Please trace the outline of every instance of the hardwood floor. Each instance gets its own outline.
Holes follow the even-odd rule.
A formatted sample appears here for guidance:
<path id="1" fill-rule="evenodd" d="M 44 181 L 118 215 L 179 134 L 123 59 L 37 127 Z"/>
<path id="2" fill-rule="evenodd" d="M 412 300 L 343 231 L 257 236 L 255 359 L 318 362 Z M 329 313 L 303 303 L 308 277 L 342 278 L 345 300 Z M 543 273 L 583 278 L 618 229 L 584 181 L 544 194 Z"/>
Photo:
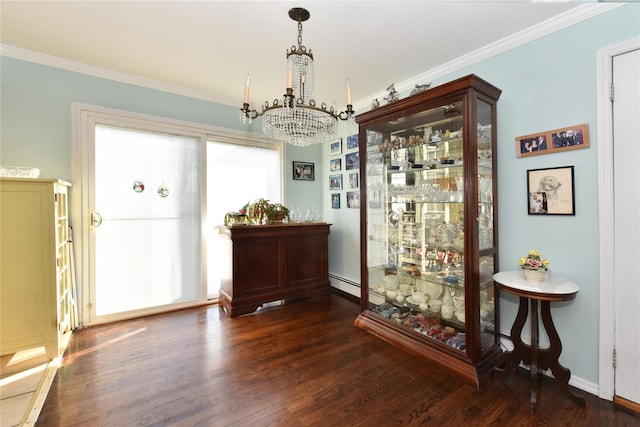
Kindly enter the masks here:
<path id="1" fill-rule="evenodd" d="M 533 415 L 529 406 L 529 379 L 525 375 L 495 376 L 479 391 L 353 326 L 359 308 L 355 303 L 341 296 L 333 294 L 322 300 L 304 300 L 262 310 L 254 314 L 231 319 L 217 306 L 202 307 L 109 325 L 75 331 L 40 415 L 37 426 L 442 426 L 494 425 L 499 426 L 559 425 L 576 426 L 638 426 L 640 419 L 628 413 L 615 410 L 612 403 L 587 394 L 586 410 L 579 408 L 547 380 L 540 385 L 537 412 Z"/>

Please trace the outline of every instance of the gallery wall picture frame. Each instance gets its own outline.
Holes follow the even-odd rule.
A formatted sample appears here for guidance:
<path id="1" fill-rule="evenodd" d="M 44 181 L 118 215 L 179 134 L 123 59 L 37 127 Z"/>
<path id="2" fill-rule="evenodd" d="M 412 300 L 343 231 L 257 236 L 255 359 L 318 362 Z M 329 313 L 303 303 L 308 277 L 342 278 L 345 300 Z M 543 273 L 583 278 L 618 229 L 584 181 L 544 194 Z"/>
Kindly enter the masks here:
<path id="1" fill-rule="evenodd" d="M 347 208 L 360 208 L 360 193 L 361 192 L 357 191 L 346 192 L 347 202 Z"/>
<path id="2" fill-rule="evenodd" d="M 527 135 L 520 136 L 515 138 L 516 150 L 516 154 L 518 158 L 573 150 L 587 148 L 590 146 L 589 132 L 589 127 L 587 123 L 583 124 L 545 131 Z"/>
<path id="3" fill-rule="evenodd" d="M 315 170 L 314 163 L 309 162 L 293 161 L 292 169 L 293 171 L 293 180 L 314 181 L 315 179 Z"/>
<path id="4" fill-rule="evenodd" d="M 350 173 L 349 176 L 349 188 L 353 189 L 357 189 L 359 186 L 359 176 L 357 172 L 355 173 Z"/>
<path id="5" fill-rule="evenodd" d="M 358 148 L 359 146 L 358 134 L 353 134 L 355 135 L 348 136 L 347 139 L 347 149 L 351 149 Z"/>
<path id="6" fill-rule="evenodd" d="M 342 175 L 340 174 L 338 175 L 331 175 L 329 176 L 330 184 L 330 190 L 342 190 Z"/>
<path id="7" fill-rule="evenodd" d="M 354 152 L 352 153 L 347 153 L 345 157 L 346 161 L 346 170 L 350 170 L 359 169 L 360 165 L 359 164 L 359 154 L 358 152 Z"/>
<path id="8" fill-rule="evenodd" d="M 574 166 L 563 166 L 548 168 L 527 170 L 527 209 L 529 215 L 575 215 L 574 174 Z"/>
<path id="9" fill-rule="evenodd" d="M 329 148 L 329 154 L 333 156 L 333 155 L 337 155 L 342 153 L 342 138 L 337 139 L 339 140 L 330 143 Z"/>
<path id="10" fill-rule="evenodd" d="M 340 209 L 340 204 L 341 200 L 340 199 L 340 193 L 331 193 L 331 205 L 332 209 Z"/>
<path id="11" fill-rule="evenodd" d="M 330 159 L 330 170 L 333 171 L 338 171 L 342 170 L 342 163 L 341 158 L 336 158 L 338 159 Z"/>

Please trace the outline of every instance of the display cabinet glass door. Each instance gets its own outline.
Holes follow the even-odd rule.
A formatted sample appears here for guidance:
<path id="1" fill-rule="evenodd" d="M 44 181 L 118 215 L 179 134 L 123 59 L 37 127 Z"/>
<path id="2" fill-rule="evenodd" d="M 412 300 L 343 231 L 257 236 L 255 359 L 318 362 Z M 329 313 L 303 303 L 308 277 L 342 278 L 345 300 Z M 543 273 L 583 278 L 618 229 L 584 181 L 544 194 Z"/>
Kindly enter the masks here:
<path id="1" fill-rule="evenodd" d="M 366 224 L 367 232 L 368 310 L 400 325 L 413 333 L 421 334 L 464 354 L 467 350 L 466 332 L 469 321 L 481 317 L 482 329 L 482 350 L 495 344 L 492 282 L 493 256 L 483 256 L 480 265 L 481 287 L 486 286 L 480 293 L 481 309 L 471 315 L 466 314 L 480 305 L 467 300 L 470 294 L 465 289 L 465 278 L 477 272 L 473 267 L 477 259 L 466 267 L 465 246 L 480 244 L 473 250 L 468 247 L 467 254 L 473 254 L 493 246 L 493 220 L 491 166 L 491 121 L 480 117 L 488 114 L 491 119 L 491 106 L 487 104 L 478 109 L 477 155 L 483 166 L 465 165 L 466 151 L 474 146 L 464 141 L 463 104 L 462 100 L 421 112 L 398 121 L 387 121 L 368 126 L 366 130 Z M 473 221 L 465 221 L 465 215 L 478 215 L 480 238 L 473 237 Z M 473 189 L 477 189 L 478 211 L 465 205 L 477 199 Z"/>

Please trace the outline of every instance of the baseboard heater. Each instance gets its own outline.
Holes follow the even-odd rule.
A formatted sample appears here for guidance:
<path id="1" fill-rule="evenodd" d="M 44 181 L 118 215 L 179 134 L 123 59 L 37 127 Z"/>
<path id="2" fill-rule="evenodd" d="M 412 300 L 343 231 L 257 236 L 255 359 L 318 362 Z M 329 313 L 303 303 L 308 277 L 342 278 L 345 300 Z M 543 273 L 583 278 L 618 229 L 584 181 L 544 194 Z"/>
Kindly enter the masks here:
<path id="1" fill-rule="evenodd" d="M 360 298 L 361 294 L 360 288 L 360 284 L 354 281 L 329 273 L 330 285 L 334 288 L 344 292 L 357 298 Z"/>

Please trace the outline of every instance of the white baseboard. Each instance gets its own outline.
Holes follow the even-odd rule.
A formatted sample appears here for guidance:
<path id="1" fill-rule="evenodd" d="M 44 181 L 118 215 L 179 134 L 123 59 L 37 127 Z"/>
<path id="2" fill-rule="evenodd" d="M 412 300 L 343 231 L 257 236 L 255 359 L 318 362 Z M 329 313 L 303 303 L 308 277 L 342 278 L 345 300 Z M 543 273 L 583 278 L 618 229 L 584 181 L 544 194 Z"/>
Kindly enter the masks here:
<path id="1" fill-rule="evenodd" d="M 351 295 L 355 297 L 360 298 L 361 294 L 360 289 L 360 284 L 350 280 L 338 276 L 330 273 L 329 275 L 330 285 L 335 288 Z"/>
<path id="2" fill-rule="evenodd" d="M 587 381 L 582 378 L 572 375 L 569 381 L 569 385 L 576 388 L 593 395 L 598 397 L 599 389 L 599 385 L 592 382 Z M 510 332 L 506 331 L 501 331 L 500 343 L 504 351 L 511 351 L 514 347 L 512 342 L 509 337 Z M 552 373 L 547 370 L 543 370 L 542 374 L 553 378 Z M 525 369 L 529 370 L 529 367 L 521 364 L 520 366 Z"/>

